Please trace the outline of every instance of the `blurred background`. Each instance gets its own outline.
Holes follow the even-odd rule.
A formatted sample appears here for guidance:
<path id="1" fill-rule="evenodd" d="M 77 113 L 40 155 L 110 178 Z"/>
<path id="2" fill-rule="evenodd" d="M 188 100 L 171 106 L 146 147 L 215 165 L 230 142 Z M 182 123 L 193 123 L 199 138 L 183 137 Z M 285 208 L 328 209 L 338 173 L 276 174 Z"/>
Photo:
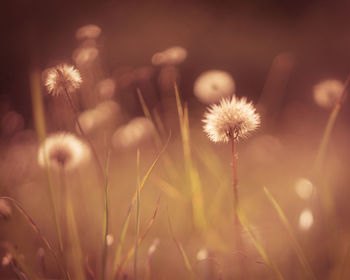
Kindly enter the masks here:
<path id="1" fill-rule="evenodd" d="M 331 110 L 319 107 L 314 100 L 314 86 L 326 78 L 345 81 L 350 72 L 349 1 L 330 1 L 320 0 L 298 1 L 251 0 L 239 1 L 92 1 L 74 1 L 15 0 L 2 2 L 0 22 L 2 39 L 0 47 L 0 116 L 1 124 L 0 147 L 0 194 L 14 197 L 23 203 L 52 242 L 56 239 L 50 212 L 41 209 L 50 209 L 44 175 L 37 163 L 38 142 L 34 126 L 29 74 L 35 68 L 44 73 L 47 68 L 62 62 L 75 64 L 82 74 L 84 82 L 76 101 L 82 113 L 94 109 L 113 114 L 102 128 L 91 129 L 90 136 L 103 160 L 106 152 L 106 138 L 114 144 L 111 162 L 111 233 L 114 239 L 109 250 L 112 256 L 136 183 L 136 146 L 141 148 L 141 174 L 145 173 L 161 148 L 148 139 L 130 148 L 120 148 L 113 139 L 114 131 L 134 118 L 144 114 L 135 89 L 139 87 L 153 117 L 159 116 L 165 128 L 162 140 L 164 144 L 171 129 L 172 135 L 167 153 L 179 177 L 169 177 L 166 160 L 157 166 L 142 198 L 142 230 L 153 213 L 158 196 L 162 194 L 161 206 L 154 226 L 140 249 L 140 275 L 146 275 L 148 249 L 160 238 L 159 253 L 154 256 L 154 279 L 175 279 L 190 277 L 169 231 L 167 217 L 169 211 L 176 237 L 181 241 L 200 279 L 219 279 L 220 272 L 227 279 L 241 279 L 235 265 L 237 252 L 232 238 L 233 220 L 230 184 L 231 176 L 229 145 L 210 143 L 203 131 L 201 120 L 207 106 L 196 99 L 193 89 L 196 79 L 202 72 L 213 69 L 227 71 L 234 79 L 237 96 L 253 101 L 262 117 L 262 126 L 253 137 L 238 144 L 239 179 L 242 207 L 263 245 L 282 272 L 284 279 L 304 279 L 302 269 L 276 213 L 262 191 L 264 185 L 269 188 L 285 211 L 317 279 L 348 279 L 350 271 L 345 270 L 347 259 L 350 233 L 349 178 L 348 168 L 350 164 L 349 97 L 345 100 L 332 133 L 322 179 L 311 178 L 317 150 Z M 99 271 L 100 244 L 103 192 L 96 189 L 97 180 L 93 165 L 89 165 L 70 178 L 70 184 L 80 185 L 72 191 L 74 198 L 82 204 L 76 209 L 79 222 L 83 252 L 88 257 L 93 271 Z M 188 104 L 193 160 L 202 183 L 204 206 L 209 226 L 202 233 L 192 220 L 191 195 L 186 185 L 183 150 L 173 89 L 174 80 L 178 83 L 182 100 Z M 38 248 L 45 247 L 16 211 L 0 205 L 6 219 L 0 222 L 0 241 L 13 243 L 36 270 L 40 270 L 38 262 Z M 42 85 L 48 133 L 64 130 L 77 133 L 72 114 L 61 99 L 49 96 Z M 271 279 L 273 275 L 253 246 L 247 232 L 243 230 L 248 264 L 252 269 L 250 279 Z M 182 46 L 186 52 L 186 58 L 173 65 L 155 64 L 154 55 L 174 46 Z M 319 209 L 318 198 L 310 200 L 310 190 L 316 189 L 321 180 L 331 191 L 331 212 L 326 215 Z M 77 39 L 79 28 L 92 24 L 100 27 L 100 34 L 95 41 Z M 125 241 L 124 256 L 135 239 L 135 227 L 133 219 Z M 47 257 L 47 275 L 57 279 L 59 274 L 51 257 Z M 0 278 L 13 279 L 16 274 L 5 265 L 0 267 Z M 124 272 L 132 280 L 132 268 L 130 264 Z M 93 178 L 81 185 L 87 175 Z M 6 250 L 1 248 L 1 257 L 6 256 Z M 206 261 L 209 255 L 214 261 Z"/>

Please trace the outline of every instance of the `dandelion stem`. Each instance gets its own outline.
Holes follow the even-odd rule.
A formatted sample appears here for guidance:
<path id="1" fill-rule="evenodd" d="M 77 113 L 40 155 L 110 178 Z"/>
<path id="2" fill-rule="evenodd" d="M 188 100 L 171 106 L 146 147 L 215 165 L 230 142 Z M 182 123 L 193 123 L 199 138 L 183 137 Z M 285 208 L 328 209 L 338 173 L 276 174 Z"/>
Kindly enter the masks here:
<path id="1" fill-rule="evenodd" d="M 233 196 L 234 218 L 234 232 L 237 249 L 237 250 L 240 254 L 244 252 L 244 248 L 240 232 L 240 222 L 238 214 L 239 207 L 238 184 L 237 170 L 236 151 L 236 147 L 235 138 L 233 137 L 231 138 L 232 158 L 232 182 Z M 246 279 L 248 279 L 248 271 L 246 267 L 245 260 L 241 259 L 240 273 L 240 277 Z"/>
<path id="2" fill-rule="evenodd" d="M 136 235 L 135 244 L 134 263 L 134 280 L 137 280 L 137 265 L 138 247 L 138 243 L 140 227 L 140 191 L 139 187 L 140 183 L 140 151 L 138 148 L 137 153 L 137 176 L 136 195 L 137 193 L 136 200 Z"/>
<path id="3" fill-rule="evenodd" d="M 66 98 L 75 116 L 76 123 L 81 134 L 87 141 L 89 145 L 90 146 L 97 165 L 98 166 L 99 174 L 99 175 L 103 182 L 104 174 L 103 168 L 102 166 L 99 157 L 95 148 L 89 137 L 87 136 L 82 127 L 79 120 L 79 114 L 77 109 L 74 104 L 72 99 L 68 92 L 68 91 L 65 87 L 64 91 Z"/>

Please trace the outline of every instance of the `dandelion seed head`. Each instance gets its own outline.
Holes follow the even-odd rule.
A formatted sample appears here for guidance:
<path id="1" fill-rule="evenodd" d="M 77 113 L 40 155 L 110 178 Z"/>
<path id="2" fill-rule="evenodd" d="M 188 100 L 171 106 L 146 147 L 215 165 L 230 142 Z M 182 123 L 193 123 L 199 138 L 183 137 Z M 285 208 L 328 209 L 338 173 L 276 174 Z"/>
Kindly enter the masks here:
<path id="1" fill-rule="evenodd" d="M 338 80 L 333 80 L 329 79 L 331 80 L 325 80 L 321 82 L 314 86 L 314 90 L 313 94 L 314 100 L 320 107 L 327 108 L 331 108 L 337 103 L 341 96 L 344 89 L 344 86 L 342 82 Z"/>
<path id="2" fill-rule="evenodd" d="M 228 142 L 232 139 L 236 140 L 248 136 L 248 134 L 258 128 L 260 124 L 260 116 L 256 111 L 252 103 L 247 101 L 245 97 L 239 99 L 234 96 L 231 98 L 225 98 L 221 100 L 219 104 L 214 104 L 210 106 L 208 110 L 204 115 L 203 123 L 205 123 L 204 130 L 207 134 L 210 140 L 214 142 Z"/>
<path id="3" fill-rule="evenodd" d="M 56 66 L 49 69 L 45 71 L 44 75 L 45 79 L 45 85 L 48 92 L 54 96 L 57 96 L 64 93 L 65 89 L 69 93 L 76 91 L 80 86 L 82 82 L 81 76 L 78 70 L 74 66 L 66 64 L 60 64 Z"/>
<path id="4" fill-rule="evenodd" d="M 152 57 L 152 64 L 155 65 L 162 65 L 166 64 L 173 65 L 177 65 L 181 63 L 186 60 L 187 56 L 187 51 L 185 48 L 178 46 L 173 46 L 161 52 L 155 53 Z"/>
<path id="5" fill-rule="evenodd" d="M 87 39 L 95 39 L 99 37 L 101 33 L 101 28 L 98 26 L 93 24 L 90 24 L 83 26 L 76 30 L 76 37 L 78 40 Z"/>
<path id="6" fill-rule="evenodd" d="M 144 117 L 137 117 L 132 120 L 126 125 L 122 126 L 116 130 L 112 137 L 112 143 L 115 148 L 126 148 L 138 146 L 142 141 L 149 139 L 152 135 L 155 129 L 153 123 L 148 119 Z"/>
<path id="7" fill-rule="evenodd" d="M 72 134 L 68 133 L 58 133 L 50 136 L 43 142 L 39 149 L 38 156 L 38 162 L 41 167 L 45 167 L 47 165 L 51 168 L 57 171 L 60 170 L 70 171 L 75 169 L 79 166 L 88 161 L 91 155 L 90 149 L 87 144 Z"/>
<path id="8" fill-rule="evenodd" d="M 313 214 L 311 210 L 306 208 L 307 209 L 304 209 L 300 215 L 299 220 L 299 228 L 302 230 L 306 230 L 304 231 L 311 229 L 309 228 L 313 225 L 314 219 Z"/>
<path id="9" fill-rule="evenodd" d="M 200 101 L 206 104 L 209 104 L 217 102 L 223 98 L 232 96 L 235 92 L 235 83 L 231 75 L 225 71 L 217 70 L 211 70 L 203 73 L 199 75 L 194 84 L 194 94 L 198 99 Z"/>

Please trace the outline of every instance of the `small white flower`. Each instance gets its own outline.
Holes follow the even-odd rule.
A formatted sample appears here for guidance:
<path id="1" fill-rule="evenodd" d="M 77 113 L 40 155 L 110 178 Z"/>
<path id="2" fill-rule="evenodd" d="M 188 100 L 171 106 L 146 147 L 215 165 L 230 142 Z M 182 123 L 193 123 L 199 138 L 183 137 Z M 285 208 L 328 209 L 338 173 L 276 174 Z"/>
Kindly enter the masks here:
<path id="1" fill-rule="evenodd" d="M 212 105 L 205 114 L 203 121 L 205 123 L 204 130 L 207 134 L 210 140 L 214 142 L 228 142 L 231 140 L 237 140 L 240 138 L 245 137 L 251 132 L 255 130 L 260 124 L 260 117 L 251 102 L 249 104 L 245 97 L 239 99 L 234 96 L 231 98 L 222 99 L 219 104 Z"/>
<path id="2" fill-rule="evenodd" d="M 89 148 L 87 144 L 72 134 L 68 133 L 57 133 L 45 139 L 39 149 L 38 156 L 38 162 L 41 167 L 49 166 L 56 170 L 73 170 L 90 159 L 91 153 Z"/>
<path id="3" fill-rule="evenodd" d="M 71 93 L 77 90 L 80 86 L 82 82 L 81 76 L 78 70 L 74 66 L 66 64 L 60 64 L 56 66 L 49 69 L 44 73 L 45 79 L 45 85 L 49 93 L 55 96 L 62 94 L 66 91 L 67 93 Z"/>

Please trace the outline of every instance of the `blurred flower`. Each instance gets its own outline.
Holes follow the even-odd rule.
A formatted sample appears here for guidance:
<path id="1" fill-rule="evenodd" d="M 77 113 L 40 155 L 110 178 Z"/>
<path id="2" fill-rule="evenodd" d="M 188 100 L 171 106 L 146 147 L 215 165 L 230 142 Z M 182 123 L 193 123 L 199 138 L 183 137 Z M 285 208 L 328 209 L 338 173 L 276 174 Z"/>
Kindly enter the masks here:
<path id="1" fill-rule="evenodd" d="M 144 140 L 149 139 L 152 135 L 155 129 L 152 122 L 146 118 L 142 117 L 137 117 L 132 120 L 127 124 L 121 127 L 116 130 L 112 137 L 112 143 L 115 148 L 123 148 L 134 147 L 140 144 Z"/>
<path id="2" fill-rule="evenodd" d="M 152 76 L 153 77 L 155 70 L 153 66 L 145 66 L 137 68 L 136 68 L 133 73 L 134 73 L 134 76 L 137 81 L 146 81 L 151 80 Z"/>
<path id="3" fill-rule="evenodd" d="M 8 202 L 4 199 L 0 199 L 0 217 L 5 218 L 3 219 L 8 219 L 11 215 L 12 214 L 12 210 Z"/>
<path id="4" fill-rule="evenodd" d="M 313 215 L 311 210 L 306 208 L 307 209 L 304 209 L 300 215 L 299 220 L 299 228 L 302 230 L 308 230 L 312 225 L 314 221 Z"/>
<path id="5" fill-rule="evenodd" d="M 107 246 L 111 246 L 113 244 L 114 240 L 114 239 L 113 235 L 109 234 L 106 236 L 106 240 Z"/>
<path id="6" fill-rule="evenodd" d="M 74 66 L 66 64 L 60 64 L 47 70 L 46 70 L 44 74 L 45 78 L 45 85 L 49 93 L 55 96 L 59 95 L 67 91 L 67 93 L 71 93 L 78 89 L 82 83 L 82 79 L 78 70 Z"/>
<path id="7" fill-rule="evenodd" d="M 109 124 L 115 121 L 120 111 L 120 105 L 115 102 L 110 100 L 101 103 L 97 105 L 95 109 L 87 110 L 81 113 L 78 118 L 81 126 L 84 132 L 88 134 L 93 132 L 102 127 L 106 127 Z M 79 129 L 77 126 L 77 130 L 79 133 Z"/>
<path id="8" fill-rule="evenodd" d="M 148 250 L 148 256 L 152 256 L 157 248 L 160 242 L 160 239 L 159 238 L 155 238 L 152 243 Z"/>
<path id="9" fill-rule="evenodd" d="M 76 37 L 78 40 L 87 39 L 96 39 L 101 33 L 101 28 L 98 26 L 93 24 L 89 24 L 81 27 L 76 31 Z"/>
<path id="10" fill-rule="evenodd" d="M 229 97 L 233 95 L 235 91 L 235 83 L 231 75 L 227 72 L 219 70 L 211 70 L 203 73 L 197 78 L 194 84 L 194 95 L 202 102 L 206 104 L 214 103 L 220 100 L 225 97 Z"/>
<path id="11" fill-rule="evenodd" d="M 94 61 L 97 57 L 99 53 L 98 49 L 94 47 L 80 47 L 75 50 L 73 54 L 73 59 L 75 63 L 79 66 L 83 66 L 88 64 Z"/>
<path id="12" fill-rule="evenodd" d="M 298 178 L 295 184 L 295 190 L 298 195 L 303 199 L 306 200 L 310 198 L 313 192 L 313 185 L 310 180 L 309 180 L 305 178 Z"/>
<path id="13" fill-rule="evenodd" d="M 344 86 L 342 82 L 338 80 L 325 80 L 321 82 L 314 86 L 314 101 L 320 106 L 326 108 L 331 108 L 337 103 L 341 96 L 344 89 Z"/>
<path id="14" fill-rule="evenodd" d="M 54 134 L 45 139 L 44 143 L 40 146 L 38 154 L 38 162 L 41 167 L 45 167 L 46 164 L 56 170 L 60 170 L 63 169 L 67 171 L 72 170 L 76 168 L 83 163 L 85 163 L 90 157 L 90 150 L 88 146 L 81 140 L 72 134 L 68 133 L 64 133 L 60 133 Z"/>
<path id="15" fill-rule="evenodd" d="M 114 80 L 112 79 L 104 79 L 98 83 L 96 87 L 97 89 L 98 94 L 104 99 L 109 99 L 113 97 L 114 96 L 116 84 Z"/>
<path id="16" fill-rule="evenodd" d="M 209 255 L 208 250 L 206 249 L 202 249 L 198 251 L 196 256 L 197 260 L 201 261 L 207 259 Z"/>
<path id="17" fill-rule="evenodd" d="M 7 253 L 2 259 L 2 266 L 6 266 L 10 264 L 12 262 L 13 258 L 14 257 L 10 254 L 12 253 Z"/>
<path id="18" fill-rule="evenodd" d="M 10 135 L 24 128 L 24 120 L 22 116 L 18 113 L 14 111 L 8 111 L 4 116 L 1 121 L 1 132 L 6 135 Z"/>
<path id="19" fill-rule="evenodd" d="M 157 65 L 167 64 L 176 65 L 182 63 L 187 57 L 187 51 L 184 47 L 174 46 L 161 52 L 155 53 L 152 57 L 152 64 Z"/>
<path id="20" fill-rule="evenodd" d="M 210 140 L 214 142 L 227 142 L 231 140 L 238 140 L 239 138 L 246 137 L 250 132 L 255 130 L 260 124 L 260 117 L 251 102 L 249 104 L 245 97 L 239 99 L 234 96 L 231 98 L 222 99 L 219 104 L 212 105 L 204 115 L 203 123 L 205 123 L 204 130 L 207 134 Z"/>

